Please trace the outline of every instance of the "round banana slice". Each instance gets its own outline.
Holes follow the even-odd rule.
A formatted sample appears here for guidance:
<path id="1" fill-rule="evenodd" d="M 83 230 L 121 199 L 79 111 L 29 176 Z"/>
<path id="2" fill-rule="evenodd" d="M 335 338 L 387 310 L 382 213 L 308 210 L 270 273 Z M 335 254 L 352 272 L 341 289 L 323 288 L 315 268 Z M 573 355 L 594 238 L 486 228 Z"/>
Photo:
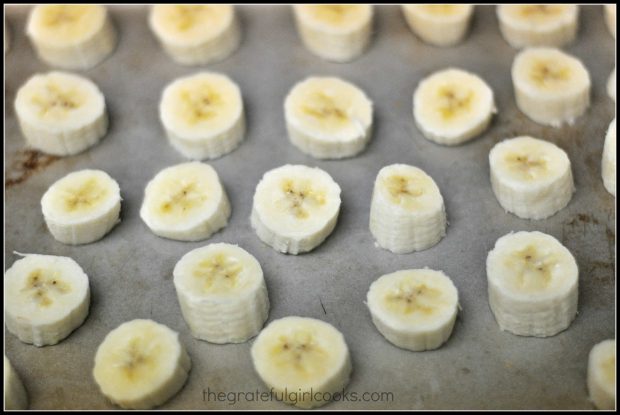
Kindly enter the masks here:
<path id="1" fill-rule="evenodd" d="M 408 4 L 402 6 L 402 10 L 409 28 L 426 43 L 436 46 L 453 46 L 461 42 L 464 38 L 468 30 L 473 13 L 474 5 L 458 4 Z"/>
<path id="2" fill-rule="evenodd" d="M 612 194 L 615 198 L 616 192 L 616 118 L 610 124 L 605 139 L 602 160 L 602 176 L 604 185 L 608 192 Z"/>
<path id="3" fill-rule="evenodd" d="M 223 60 L 230 55 L 240 46 L 241 38 L 239 23 L 232 5 L 216 4 L 204 5 L 158 4 L 153 6 L 150 12 L 149 23 L 151 29 L 167 53 L 178 63 L 185 65 L 202 65 Z"/>
<path id="4" fill-rule="evenodd" d="M 103 94 L 93 82 L 83 77 L 63 72 L 51 72 L 32 76 L 18 91 L 15 100 L 15 109 L 22 132 L 28 145 L 49 154 L 60 156 L 73 155 L 81 152 L 97 144 L 107 131 L 108 125 L 108 118 Z"/>
<path id="5" fill-rule="evenodd" d="M 407 253 L 423 250 L 431 247 L 438 243 L 446 233 L 446 216 L 443 198 L 434 180 L 418 167 L 402 164 L 394 164 L 382 168 L 376 178 L 371 202 L 369 227 L 379 246 L 395 253 Z"/>
<path id="6" fill-rule="evenodd" d="M 220 182 L 217 172 L 209 165 L 198 162 L 188 162 L 169 167 L 159 172 L 146 186 L 144 199 L 140 212 L 140 216 L 153 233 L 161 237 L 183 241 L 196 241 L 206 239 L 219 230 L 226 226 L 231 213 L 231 209 L 228 197 Z"/>
<path id="7" fill-rule="evenodd" d="M 106 173 L 100 170 L 81 170 L 67 175 L 57 181 L 46 191 L 41 200 L 42 212 L 47 226 L 54 238 L 60 242 L 73 245 L 90 243 L 102 239 L 120 220 L 121 199 L 119 184 Z"/>
<path id="8" fill-rule="evenodd" d="M 103 395 L 122 408 L 127 409 L 151 409 L 164 403 L 182 389 L 191 368 L 191 360 L 178 338 L 178 333 L 163 325 L 150 320 L 136 319 L 122 324 L 108 334 L 98 348 L 95 357 L 93 376 Z"/>
<path id="9" fill-rule="evenodd" d="M 494 101 L 493 92 L 489 86 L 478 76 L 459 69 L 449 68 L 434 73 L 421 81 L 416 90 L 413 97 L 413 113 L 416 124 L 419 129 L 426 138 L 439 144 L 450 146 L 463 143 L 481 134 L 487 129 L 496 110 Z"/>
<path id="10" fill-rule="evenodd" d="M 616 68 L 614 68 L 614 69 L 610 75 L 610 76 L 607 83 L 607 92 L 610 98 L 614 100 L 615 102 L 616 98 Z"/>
<path id="11" fill-rule="evenodd" d="M 489 252 L 486 263 L 489 301 L 490 307 L 500 328 L 516 335 L 542 337 L 552 336 L 568 328 L 577 314 L 578 296 L 578 268 L 574 257 L 560 242 L 550 235 L 535 231 L 510 233 L 498 239 L 493 250 Z"/>
<path id="12" fill-rule="evenodd" d="M 584 114 L 590 104 L 590 96 L 591 82 L 589 73 L 580 60 L 557 49 L 547 48 L 529 48 L 520 52 L 516 57 L 513 63 L 511 72 L 517 106 L 526 115 L 534 121 L 540 124 L 558 127 L 565 123 L 572 124 L 576 118 Z"/>
<path id="13" fill-rule="evenodd" d="M 5 354 L 4 359 L 4 396 L 5 410 L 24 410 L 28 409 L 28 400 L 26 391 L 20 378 L 9 360 Z"/>
<path id="14" fill-rule="evenodd" d="M 218 158 L 234 150 L 243 141 L 245 133 L 245 119 L 242 98 L 239 88 L 231 79 L 224 75 L 210 72 L 202 72 L 197 74 L 177 79 L 166 87 L 163 92 L 159 107 L 160 118 L 172 146 L 184 156 L 190 159 L 199 160 Z"/>
<path id="15" fill-rule="evenodd" d="M 44 4 L 35 6 L 32 10 L 27 23 L 26 33 L 30 39 L 40 59 L 52 66 L 66 69 L 79 70 L 89 69 L 97 65 L 113 52 L 117 42 L 117 35 L 104 6 L 96 5 L 75 5 Z"/>
<path id="16" fill-rule="evenodd" d="M 323 170 L 300 165 L 285 165 L 265 173 L 256 188 L 253 200 L 251 223 L 259 238 L 277 251 L 294 255 L 312 250 L 323 242 L 332 233 L 337 221 L 341 202 L 339 185 Z"/>
<path id="17" fill-rule="evenodd" d="M 17 336 L 22 342 L 41 346 L 57 344 L 82 324 L 88 314 L 90 299 L 90 293 L 88 277 L 77 263 L 71 258 L 59 256 L 28 254 L 17 261 L 6 271 L 4 287 L 5 297 L 5 321 L 8 331 Z"/>
<path id="18" fill-rule="evenodd" d="M 253 256 L 238 246 L 225 243 L 216 243 L 192 250 L 183 256 L 174 269 L 174 284 L 183 315 L 194 337 L 214 343 L 241 343 L 257 335 L 268 317 L 269 303 L 266 287 L 261 266 Z"/>
<path id="19" fill-rule="evenodd" d="M 499 203 L 505 210 L 525 219 L 543 219 L 551 216 L 566 206 L 569 202 L 575 189 L 572 174 L 570 162 L 566 153 L 554 144 L 527 136 L 522 136 L 502 141 L 495 145 L 489 155 L 491 185 Z"/>
<path id="20" fill-rule="evenodd" d="M 300 36 L 306 48 L 316 55 L 328 61 L 341 62 L 346 62 L 354 60 L 364 52 L 370 42 L 373 23 L 373 9 L 371 5 L 353 4 L 332 5 L 306 4 L 306 5 L 293 5 L 296 24 Z"/>
<path id="21" fill-rule="evenodd" d="M 299 317 L 286 317 L 271 322 L 259 335 L 252 346 L 251 353 L 254 368 L 263 381 L 288 403 L 304 409 L 319 407 L 328 403 L 327 398 L 335 393 L 342 392 L 348 383 L 352 368 L 349 352 L 343 336 L 338 330 L 328 323 L 316 319 Z"/>
<path id="22" fill-rule="evenodd" d="M 604 6 L 605 14 L 605 20 L 608 28 L 610 32 L 615 39 L 616 35 L 616 4 L 609 4 Z"/>
<path id="23" fill-rule="evenodd" d="M 505 40 L 514 48 L 520 48 L 532 46 L 562 47 L 574 41 L 578 30 L 578 18 L 579 10 L 578 5 L 558 4 L 543 5 L 539 4 L 531 5 L 519 4 L 521 5 L 497 5 L 497 14 L 501 32 Z"/>
<path id="24" fill-rule="evenodd" d="M 588 360 L 587 377 L 587 382 L 588 392 L 591 400 L 598 409 L 605 410 L 614 410 L 616 398 L 616 344 L 615 339 L 609 339 L 601 342 L 594 346 L 590 352 Z"/>
<path id="25" fill-rule="evenodd" d="M 310 77 L 294 86 L 286 98 L 284 106 L 287 129 L 290 141 L 303 152 L 319 159 L 337 159 L 354 156 L 362 151 L 370 140 L 373 110 L 372 103 L 361 89 L 350 83 L 335 77 Z"/>

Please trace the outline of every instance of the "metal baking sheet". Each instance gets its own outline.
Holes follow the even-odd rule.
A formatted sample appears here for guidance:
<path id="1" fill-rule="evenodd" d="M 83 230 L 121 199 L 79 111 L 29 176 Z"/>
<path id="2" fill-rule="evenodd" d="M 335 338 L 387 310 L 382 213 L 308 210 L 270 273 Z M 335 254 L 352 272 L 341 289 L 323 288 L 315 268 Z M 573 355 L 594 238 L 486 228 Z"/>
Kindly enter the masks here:
<path id="1" fill-rule="evenodd" d="M 5 270 L 18 258 L 13 251 L 72 256 L 89 275 L 92 293 L 90 315 L 79 329 L 57 346 L 38 348 L 24 344 L 5 330 L 5 351 L 24 380 L 33 409 L 102 409 L 115 407 L 100 394 L 91 374 L 95 351 L 107 332 L 133 318 L 151 318 L 178 331 L 192 359 L 192 370 L 184 389 L 161 408 L 166 409 L 289 409 L 283 402 L 265 401 L 251 393 L 269 391 L 254 372 L 249 353 L 252 341 L 237 345 L 215 345 L 193 339 L 180 313 L 171 278 L 173 266 L 188 251 L 212 242 L 235 242 L 257 257 L 263 267 L 271 302 L 269 321 L 289 315 L 309 316 L 329 322 L 343 332 L 351 352 L 354 370 L 347 391 L 358 393 L 358 400 L 332 402 L 323 408 L 336 409 L 590 409 L 586 387 L 587 356 L 593 344 L 615 336 L 615 199 L 603 189 L 600 166 L 604 135 L 616 108 L 605 92 L 606 81 L 615 64 L 614 41 L 604 23 L 602 6 L 582 6 L 578 40 L 566 49 L 583 60 L 593 78 L 592 106 L 573 126 L 556 129 L 535 125 L 515 108 L 509 70 L 516 51 L 501 39 L 493 6 L 477 6 L 470 36 L 461 46 L 444 49 L 427 46 L 411 35 L 397 6 L 377 6 L 374 36 L 369 50 L 358 60 L 345 64 L 328 63 L 312 55 L 300 43 L 289 6 L 239 6 L 244 43 L 228 60 L 202 68 L 179 66 L 166 56 L 147 27 L 147 8 L 115 6 L 110 9 L 121 39 L 115 52 L 104 63 L 82 73 L 96 82 L 105 94 L 111 121 L 109 132 L 100 144 L 81 155 L 58 159 L 26 151 L 12 106 L 17 88 L 35 73 L 51 70 L 37 59 L 23 32 L 28 8 L 9 6 L 4 9 L 12 35 L 11 51 L 5 57 Z M 204 69 L 228 73 L 241 86 L 249 125 L 246 141 L 235 151 L 211 163 L 217 170 L 233 205 L 229 225 L 206 242 L 186 243 L 158 238 L 140 221 L 139 210 L 145 184 L 162 168 L 185 161 L 166 141 L 156 110 L 162 89 L 171 80 Z M 579 314 L 568 330 L 550 339 L 527 338 L 500 331 L 487 304 L 485 258 L 499 236 L 518 230 L 540 230 L 559 238 L 575 256 L 580 268 Z M 313 252 L 298 256 L 281 255 L 259 241 L 249 223 L 253 191 L 263 172 L 286 163 L 306 164 L 327 170 L 342 187 L 342 212 L 333 234 Z M 283 99 L 292 85 L 308 75 L 338 75 L 361 86 L 375 103 L 373 139 L 361 156 L 339 161 L 317 161 L 299 151 L 288 142 L 283 115 Z M 364 302 L 369 284 L 381 275 L 401 269 L 427 266 L 448 273 L 459 290 L 462 309 L 450 340 L 437 351 L 417 353 L 395 348 L 375 330 Z M 569 206 L 545 221 L 526 221 L 504 212 L 495 199 L 489 181 L 488 152 L 497 141 L 524 133 L 554 142 L 569 153 L 577 189 Z M 398 162 L 420 166 L 436 180 L 445 199 L 449 221 L 447 236 L 437 246 L 422 252 L 398 255 L 376 248 L 368 227 L 369 206 L 374 179 L 381 166 Z M 422 77 L 447 66 L 456 66 L 479 73 L 494 89 L 499 111 L 487 133 L 467 144 L 450 149 L 423 139 L 412 119 L 412 92 Z M 120 183 L 123 199 L 121 224 L 102 240 L 85 246 L 67 246 L 55 241 L 47 231 L 38 204 L 46 188 L 67 173 L 84 168 L 104 169 Z M 361 401 L 363 392 L 388 392 L 381 401 Z M 228 399 L 220 400 L 207 392 L 225 393 Z"/>

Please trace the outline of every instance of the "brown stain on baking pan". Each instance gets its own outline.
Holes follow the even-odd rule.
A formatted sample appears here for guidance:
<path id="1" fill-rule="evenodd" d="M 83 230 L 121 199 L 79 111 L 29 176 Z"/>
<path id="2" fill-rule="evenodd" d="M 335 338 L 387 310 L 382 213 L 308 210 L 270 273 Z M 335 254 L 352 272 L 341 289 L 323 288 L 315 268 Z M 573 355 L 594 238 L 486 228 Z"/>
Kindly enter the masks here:
<path id="1" fill-rule="evenodd" d="M 9 188 L 24 182 L 35 173 L 47 167 L 59 159 L 59 157 L 45 154 L 36 150 L 28 149 L 18 152 L 13 162 L 7 171 L 6 174 L 5 188 Z"/>

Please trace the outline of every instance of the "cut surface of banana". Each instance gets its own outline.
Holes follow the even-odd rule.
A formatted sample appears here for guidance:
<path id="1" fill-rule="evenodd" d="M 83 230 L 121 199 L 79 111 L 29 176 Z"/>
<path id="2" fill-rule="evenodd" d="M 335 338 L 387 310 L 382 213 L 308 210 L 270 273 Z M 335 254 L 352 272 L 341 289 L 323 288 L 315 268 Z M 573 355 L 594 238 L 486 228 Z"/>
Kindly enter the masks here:
<path id="1" fill-rule="evenodd" d="M 605 410 L 611 410 L 615 409 L 616 403 L 616 343 L 614 339 L 602 341 L 593 347 L 589 354 L 587 373 L 587 382 L 588 392 L 591 400 L 598 409 Z"/>
<path id="2" fill-rule="evenodd" d="M 604 185 L 608 192 L 615 196 L 616 194 L 616 118 L 611 122 L 606 134 L 601 165 L 602 165 L 602 176 Z"/>
<path id="3" fill-rule="evenodd" d="M 183 316 L 189 326 L 194 337 L 214 343 L 241 343 L 258 334 L 267 318 L 269 309 L 269 300 L 261 266 L 253 256 L 239 246 L 225 243 L 216 243 L 195 249 L 184 255 L 174 268 L 174 283 Z"/>
<path id="4" fill-rule="evenodd" d="M 198 5 L 188 4 L 157 4 L 152 7 L 149 18 L 150 27 L 167 53 L 177 62 L 184 65 L 202 65 L 223 60 L 230 55 L 239 47 L 241 40 L 241 34 L 238 20 L 233 6 L 221 4 Z"/>
<path id="5" fill-rule="evenodd" d="M 348 347 L 342 334 L 330 324 L 316 319 L 300 317 L 286 317 L 271 322 L 259 335 L 252 346 L 251 353 L 254 368 L 265 384 L 280 394 L 285 402 L 306 409 L 322 406 L 327 403 L 324 397 L 343 391 L 349 381 L 352 368 Z"/>
<path id="6" fill-rule="evenodd" d="M 474 74 L 455 68 L 449 68 L 434 73 L 421 81 L 413 95 L 413 113 L 416 125 L 426 138 L 439 144 L 450 146 L 463 143 L 481 134 L 487 129 L 496 110 L 494 100 L 493 91 L 481 78 Z"/>
<path id="7" fill-rule="evenodd" d="M 4 359 L 4 402 L 5 410 L 23 410 L 28 409 L 28 400 L 25 388 L 19 376 L 5 354 Z"/>
<path id="8" fill-rule="evenodd" d="M 501 329 L 522 336 L 546 337 L 554 335 L 568 328 L 577 314 L 578 296 L 578 266 L 572 254 L 555 237 L 539 232 L 522 232 L 508 234 L 498 239 L 493 249 L 488 254 L 486 264 L 489 301 L 490 307 Z"/>
<path id="9" fill-rule="evenodd" d="M 167 85 L 163 92 L 159 107 L 160 118 L 172 146 L 184 156 L 195 160 L 212 159 L 220 157 L 234 150 L 243 141 L 245 133 L 245 119 L 242 98 L 239 87 L 228 77 L 221 74 L 209 72 L 203 72 L 180 78 Z"/>
<path id="10" fill-rule="evenodd" d="M 464 38 L 468 30 L 474 9 L 474 5 L 458 4 L 408 4 L 402 6 L 402 10 L 409 28 L 426 43 L 437 46 L 453 46 L 461 42 Z"/>
<path id="11" fill-rule="evenodd" d="M 506 41 L 514 48 L 520 48 L 532 46 L 562 47 L 574 41 L 578 30 L 578 21 L 579 9 L 577 5 L 561 4 L 522 4 L 518 5 L 497 5 L 497 14 L 501 33 Z"/>
<path id="12" fill-rule="evenodd" d="M 373 9 L 371 5 L 363 4 L 306 4 L 293 6 L 296 24 L 300 36 L 306 48 L 316 55 L 327 60 L 337 62 L 347 62 L 355 59 L 363 53 L 370 42 L 373 24 Z"/>
<path id="13" fill-rule="evenodd" d="M 511 72 L 516 101 L 518 108 L 531 119 L 540 124 L 558 127 L 565 123 L 572 124 L 576 118 L 585 113 L 590 104 L 590 96 L 591 82 L 589 72 L 580 60 L 557 49 L 549 48 L 527 48 L 520 52 L 516 57 L 513 63 Z"/>
<path id="14" fill-rule="evenodd" d="M 122 324 L 108 334 L 98 348 L 95 357 L 93 376 L 103 395 L 119 406 L 126 409 L 150 409 L 165 403 L 183 387 L 191 367 L 191 360 L 178 338 L 178 333 L 159 323 L 144 319 L 136 319 Z"/>
<path id="15" fill-rule="evenodd" d="M 231 213 L 231 209 L 228 197 L 220 182 L 217 172 L 209 165 L 198 162 L 187 162 L 163 169 L 147 184 L 143 201 L 140 212 L 141 218 L 154 234 L 166 238 L 184 241 L 196 241 L 205 239 L 226 226 Z"/>
<path id="16" fill-rule="evenodd" d="M 71 258 L 59 256 L 28 254 L 18 260 L 6 271 L 4 284 L 5 300 L 5 321 L 7 329 L 25 343 L 43 346 L 57 344 L 83 323 L 89 313 L 90 293 L 88 277 L 77 263 Z"/>
<path id="17" fill-rule="evenodd" d="M 382 168 L 379 172 L 375 181 L 370 210 L 369 227 L 379 246 L 395 253 L 406 253 L 423 250 L 431 247 L 438 243 L 446 233 L 446 216 L 443 198 L 434 180 L 419 168 L 404 164 L 393 164 Z"/>
<path id="18" fill-rule="evenodd" d="M 97 144 L 107 131 L 108 119 L 104 97 L 96 85 L 90 80 L 80 76 L 63 72 L 48 72 L 50 73 L 33 75 L 18 91 L 15 100 L 15 109 L 22 133 L 28 145 L 49 154 L 60 156 L 75 155 Z"/>
<path id="19" fill-rule="evenodd" d="M 610 98 L 614 100 L 615 102 L 616 98 L 616 68 L 614 68 L 608 79 L 607 86 L 607 92 Z"/>
<path id="20" fill-rule="evenodd" d="M 322 243 L 333 230 L 336 224 L 341 204 L 341 189 L 328 173 L 318 168 L 313 168 L 301 165 L 285 165 L 265 173 L 256 188 L 253 200 L 251 223 L 259 238 L 280 253 L 296 254 L 310 251 Z"/>
<path id="21" fill-rule="evenodd" d="M 117 35 L 105 7 L 98 5 L 82 5 L 72 4 L 66 5 L 52 4 L 36 5 L 32 10 L 28 20 L 26 32 L 32 43 L 39 57 L 49 65 L 65 69 L 82 70 L 94 67 L 111 54 L 117 44 Z"/>
<path id="22" fill-rule="evenodd" d="M 91 243 L 102 238 L 120 221 L 121 198 L 119 184 L 105 172 L 98 170 L 91 170 L 87 169 L 68 174 L 54 183 L 45 193 L 41 200 L 42 212 L 48 229 L 55 239 L 66 244 L 74 245 Z"/>
<path id="23" fill-rule="evenodd" d="M 505 140 L 495 145 L 489 153 L 490 173 L 492 187 L 497 200 L 505 210 L 525 219 L 543 219 L 551 216 L 566 206 L 569 202 L 575 189 L 571 169 L 570 161 L 566 153 L 554 144 L 528 136 L 522 136 Z"/>
<path id="24" fill-rule="evenodd" d="M 290 141 L 303 152 L 319 159 L 337 159 L 354 156 L 362 151 L 370 140 L 373 112 L 372 103 L 362 90 L 350 83 L 336 77 L 310 77 L 294 86 L 285 99 L 284 107 L 287 129 Z"/>
<path id="25" fill-rule="evenodd" d="M 604 6 L 605 12 L 605 20 L 608 28 L 610 32 L 615 39 L 616 35 L 616 4 L 608 4 Z"/>
<path id="26" fill-rule="evenodd" d="M 452 332 L 458 310 L 458 291 L 450 279 L 443 272 L 427 269 L 411 269 L 399 271 L 382 276 L 372 283 L 367 294 L 367 305 L 371 314 L 374 325 L 385 338 L 396 346 L 413 351 L 421 351 L 437 349 L 448 340 Z"/>

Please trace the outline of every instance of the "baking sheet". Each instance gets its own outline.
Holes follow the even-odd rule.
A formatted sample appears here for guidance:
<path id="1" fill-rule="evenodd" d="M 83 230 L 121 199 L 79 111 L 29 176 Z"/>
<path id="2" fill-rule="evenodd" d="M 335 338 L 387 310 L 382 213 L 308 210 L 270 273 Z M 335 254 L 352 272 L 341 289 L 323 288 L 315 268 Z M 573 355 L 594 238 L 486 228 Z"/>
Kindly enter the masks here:
<path id="1" fill-rule="evenodd" d="M 163 87 L 173 79 L 203 69 L 176 65 L 161 49 L 148 28 L 146 7 L 111 7 L 121 43 L 106 61 L 83 74 L 94 80 L 105 94 L 111 121 L 108 134 L 99 145 L 80 155 L 59 159 L 27 152 L 12 107 L 17 89 L 33 74 L 51 69 L 37 59 L 23 32 L 28 8 L 9 6 L 4 11 L 12 34 L 11 49 L 5 59 L 5 209 L 5 270 L 18 258 L 13 251 L 70 256 L 82 266 L 90 278 L 92 294 L 90 314 L 84 324 L 59 345 L 39 348 L 24 344 L 5 330 L 5 352 L 23 379 L 33 409 L 98 409 L 115 408 L 100 393 L 91 375 L 95 350 L 109 331 L 132 318 L 150 318 L 177 330 L 192 359 L 192 370 L 184 389 L 161 408 L 166 409 L 290 409 L 286 404 L 243 396 L 237 401 L 216 401 L 202 392 L 268 392 L 253 370 L 249 352 L 252 342 L 236 345 L 215 345 L 193 339 L 180 313 L 171 278 L 173 267 L 185 252 L 212 242 L 236 243 L 254 255 L 263 267 L 271 303 L 269 321 L 289 315 L 311 316 L 328 322 L 343 332 L 352 354 L 353 370 L 348 392 L 391 392 L 393 399 L 381 402 L 331 402 L 325 409 L 523 409 L 590 409 L 585 382 L 588 352 L 595 343 L 615 336 L 615 200 L 602 186 L 600 164 L 604 135 L 616 108 L 605 92 L 606 82 L 615 62 L 614 42 L 604 23 L 602 6 L 582 6 L 578 41 L 566 49 L 586 63 L 593 81 L 591 108 L 571 127 L 555 129 L 535 125 L 515 108 L 509 69 L 516 51 L 501 39 L 493 7 L 477 6 L 470 36 L 459 47 L 442 49 L 425 45 L 410 33 L 397 6 L 376 7 L 375 35 L 367 53 L 350 64 L 328 63 L 314 56 L 300 44 L 288 6 L 239 6 L 244 42 L 232 57 L 207 69 L 227 73 L 241 86 L 249 126 L 246 141 L 235 151 L 211 163 L 218 172 L 233 206 L 229 225 L 206 242 L 188 243 L 156 238 L 138 218 L 145 184 L 162 168 L 185 161 L 167 142 L 158 119 L 157 105 Z M 574 254 L 580 269 L 579 314 L 568 330 L 550 339 L 524 338 L 500 331 L 487 304 L 485 258 L 499 236 L 518 230 L 539 230 L 555 236 Z M 264 172 L 287 162 L 318 166 L 330 173 L 343 189 L 341 215 L 333 234 L 313 252 L 298 256 L 281 255 L 260 241 L 251 228 L 249 219 L 254 188 Z M 293 84 L 309 75 L 338 75 L 359 85 L 375 103 L 374 135 L 366 151 L 353 159 L 320 162 L 300 152 L 287 141 L 283 113 L 283 99 Z M 438 351 L 416 353 L 398 349 L 386 341 L 374 327 L 363 302 L 370 283 L 381 275 L 401 269 L 426 266 L 447 272 L 459 290 L 462 309 L 450 340 Z M 496 201 L 489 182 L 488 152 L 497 141 L 525 133 L 557 143 L 570 156 L 577 189 L 569 206 L 548 220 L 526 221 L 504 212 Z M 444 196 L 449 222 L 447 235 L 435 248 L 400 256 L 377 248 L 367 226 L 374 177 L 382 166 L 397 162 L 417 165 L 434 177 Z M 420 79 L 432 71 L 453 65 L 478 73 L 493 87 L 499 111 L 488 131 L 478 139 L 456 148 L 441 147 L 422 138 L 412 120 L 412 93 Z M 86 246 L 67 246 L 55 241 L 47 231 L 38 205 L 43 192 L 55 181 L 69 172 L 85 168 L 104 169 L 120 183 L 123 200 L 120 224 L 102 240 Z"/>

